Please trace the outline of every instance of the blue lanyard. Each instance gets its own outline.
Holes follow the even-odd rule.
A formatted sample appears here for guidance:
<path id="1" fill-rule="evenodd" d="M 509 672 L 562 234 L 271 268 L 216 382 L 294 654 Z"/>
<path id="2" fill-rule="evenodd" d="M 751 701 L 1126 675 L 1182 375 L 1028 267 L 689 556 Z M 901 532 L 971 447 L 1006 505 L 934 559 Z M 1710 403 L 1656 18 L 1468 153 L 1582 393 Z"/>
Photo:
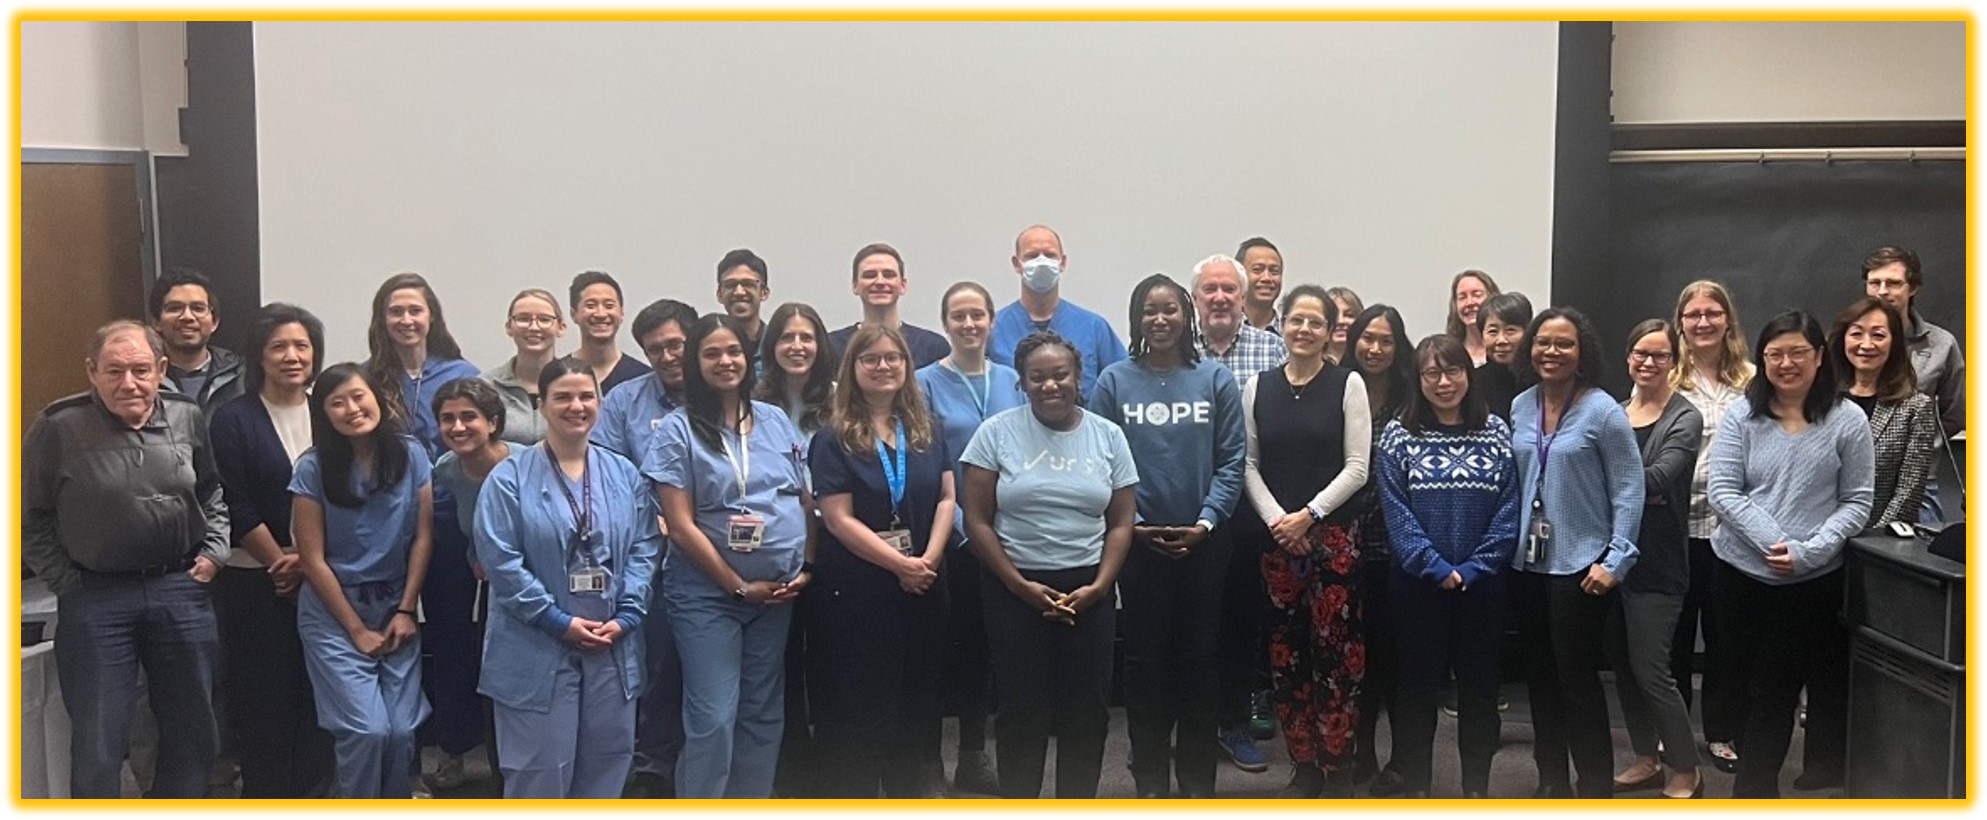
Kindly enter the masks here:
<path id="1" fill-rule="evenodd" d="M 901 520 L 898 514 L 906 492 L 907 480 L 907 456 L 908 444 L 903 424 L 900 418 L 896 423 L 896 442 L 894 466 L 886 447 L 880 437 L 875 442 L 877 453 L 890 493 L 893 524 Z"/>
<path id="2" fill-rule="evenodd" d="M 1543 509 L 1543 498 L 1546 473 L 1552 445 L 1558 433 L 1563 430 L 1566 419 L 1578 397 L 1578 390 L 1571 396 L 1562 412 L 1560 423 L 1549 436 L 1545 430 L 1547 414 L 1542 388 L 1537 394 L 1538 412 L 1537 434 L 1539 442 L 1537 449 L 1539 456 L 1539 470 L 1532 507 L 1535 512 Z"/>

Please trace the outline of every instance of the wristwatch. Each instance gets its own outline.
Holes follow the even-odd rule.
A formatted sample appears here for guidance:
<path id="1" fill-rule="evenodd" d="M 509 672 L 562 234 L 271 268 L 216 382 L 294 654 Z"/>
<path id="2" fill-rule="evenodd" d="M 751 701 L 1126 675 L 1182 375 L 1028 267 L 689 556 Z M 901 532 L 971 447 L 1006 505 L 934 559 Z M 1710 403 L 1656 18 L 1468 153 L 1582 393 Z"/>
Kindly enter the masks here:
<path id="1" fill-rule="evenodd" d="M 731 595 L 734 599 L 742 602 L 748 600 L 747 589 L 744 585 L 732 590 Z"/>

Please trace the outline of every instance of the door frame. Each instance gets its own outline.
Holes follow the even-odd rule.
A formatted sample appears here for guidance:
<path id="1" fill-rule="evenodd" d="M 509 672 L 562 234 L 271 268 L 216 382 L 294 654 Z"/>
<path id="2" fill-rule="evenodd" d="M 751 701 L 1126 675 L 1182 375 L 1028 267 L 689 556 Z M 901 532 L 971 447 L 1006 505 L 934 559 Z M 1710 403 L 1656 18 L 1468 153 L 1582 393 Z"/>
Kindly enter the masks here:
<path id="1" fill-rule="evenodd" d="M 138 198 L 139 222 L 142 233 L 140 294 L 145 294 L 160 275 L 159 238 L 154 180 L 155 176 L 152 152 L 142 150 L 44 148 L 23 147 L 20 162 L 29 164 L 130 165 L 133 169 Z"/>

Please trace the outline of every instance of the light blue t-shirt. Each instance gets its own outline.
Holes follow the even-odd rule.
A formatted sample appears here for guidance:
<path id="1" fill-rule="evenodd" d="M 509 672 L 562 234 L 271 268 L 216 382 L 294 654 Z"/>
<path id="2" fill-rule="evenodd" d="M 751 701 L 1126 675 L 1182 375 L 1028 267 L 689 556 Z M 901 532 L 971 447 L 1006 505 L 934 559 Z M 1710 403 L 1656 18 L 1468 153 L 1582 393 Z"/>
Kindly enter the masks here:
<path id="1" fill-rule="evenodd" d="M 419 513 L 419 492 L 430 484 L 432 467 L 422 446 L 411 437 L 402 436 L 402 444 L 407 448 L 408 464 L 398 483 L 366 492 L 371 480 L 370 471 L 362 473 L 355 467 L 350 486 L 365 499 L 360 507 L 350 508 L 334 504 L 326 497 L 319 450 L 314 448 L 305 452 L 296 463 L 289 489 L 295 495 L 312 499 L 322 506 L 324 514 L 324 558 L 342 586 L 405 580 Z"/>
<path id="2" fill-rule="evenodd" d="M 778 406 L 752 401 L 753 427 L 749 437 L 749 461 L 738 449 L 741 439 L 734 431 L 722 431 L 726 450 L 715 450 L 695 436 L 686 410 L 680 409 L 666 417 L 652 439 L 640 471 L 652 481 L 688 491 L 693 497 L 697 527 L 744 581 L 787 581 L 797 574 L 804 559 L 807 525 L 801 497 L 803 484 L 802 467 L 805 440 Z M 765 525 L 762 544 L 751 552 L 728 549 L 730 518 L 743 512 L 762 517 Z M 699 571 L 676 550 L 671 550 L 662 563 L 665 575 Z M 741 494 L 733 458 L 746 470 L 746 490 Z M 728 594 L 711 584 L 691 584 L 689 588 L 706 589 L 711 596 Z"/>
<path id="3" fill-rule="evenodd" d="M 1147 523 L 1165 526 L 1191 526 L 1200 520 L 1219 527 L 1231 514 L 1242 490 L 1247 440 L 1241 393 L 1234 375 L 1218 362 L 1206 359 L 1166 371 L 1151 370 L 1133 359 L 1106 367 L 1086 405 L 1120 426 L 1138 462 L 1144 466 L 1137 490 L 1139 515 Z"/>
<path id="4" fill-rule="evenodd" d="M 622 455 L 633 463 L 640 464 L 646 456 L 653 433 L 661 426 L 662 419 L 677 408 L 668 396 L 659 376 L 645 376 L 615 385 L 602 400 L 597 422 L 589 437 L 593 442 Z"/>
<path id="5" fill-rule="evenodd" d="M 1039 330 L 1052 330 L 1074 345 L 1081 357 L 1080 392 L 1087 397 L 1104 367 L 1128 358 L 1127 348 L 1104 318 L 1063 298 L 1050 320 L 1043 324 L 1032 320 L 1027 310 L 1018 300 L 1000 309 L 994 319 L 987 355 L 992 361 L 1020 371 L 1013 358 L 1015 347 L 1026 337 Z"/>
<path id="6" fill-rule="evenodd" d="M 468 476 L 459 458 L 452 450 L 443 454 L 433 468 L 432 481 L 456 500 L 455 518 L 462 534 L 471 535 L 474 531 L 475 515 L 483 480 Z M 505 441 L 509 448 L 506 459 L 532 446 L 505 437 Z M 507 418 L 506 435 L 510 432 Z"/>
<path id="7" fill-rule="evenodd" d="M 994 529 L 1008 558 L 1021 570 L 1050 571 L 1099 565 L 1106 528 L 1104 515 L 1115 490 L 1138 484 L 1139 476 L 1123 431 L 1109 421 L 1086 410 L 1075 429 L 1065 432 L 1051 429 L 1036 419 L 1030 407 L 1020 406 L 995 415 L 980 427 L 962 457 L 962 462 L 998 473 Z"/>
<path id="8" fill-rule="evenodd" d="M 955 475 L 955 493 L 962 493 L 963 479 L 959 474 L 959 460 L 976 432 L 986 419 L 1005 410 L 1024 405 L 1027 400 L 1019 385 L 1019 377 L 1010 367 L 989 361 L 983 374 L 968 376 L 942 361 L 917 369 L 915 376 L 936 424 L 942 430 L 947 447 L 946 462 Z M 963 504 L 955 512 L 955 529 L 963 540 Z"/>

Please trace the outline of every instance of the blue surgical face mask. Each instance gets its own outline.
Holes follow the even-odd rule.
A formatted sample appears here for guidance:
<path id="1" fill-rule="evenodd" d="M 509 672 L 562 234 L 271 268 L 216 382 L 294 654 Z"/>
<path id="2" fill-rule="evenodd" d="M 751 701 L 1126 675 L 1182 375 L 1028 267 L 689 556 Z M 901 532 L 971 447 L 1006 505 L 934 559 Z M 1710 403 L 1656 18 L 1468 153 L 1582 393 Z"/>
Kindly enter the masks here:
<path id="1" fill-rule="evenodd" d="M 1047 293 L 1057 287 L 1061 270 L 1059 260 L 1045 256 L 1041 256 L 1024 261 L 1022 269 L 1023 284 L 1031 291 L 1040 294 Z"/>

